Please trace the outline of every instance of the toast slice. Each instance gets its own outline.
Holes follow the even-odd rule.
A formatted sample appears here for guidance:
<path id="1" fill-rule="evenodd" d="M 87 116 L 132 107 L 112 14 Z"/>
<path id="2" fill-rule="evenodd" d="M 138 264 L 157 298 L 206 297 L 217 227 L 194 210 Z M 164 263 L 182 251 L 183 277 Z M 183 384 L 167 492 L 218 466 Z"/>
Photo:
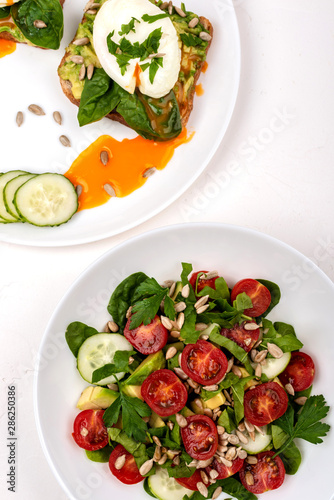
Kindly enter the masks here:
<path id="1" fill-rule="evenodd" d="M 15 23 L 9 11 L 8 17 L 0 18 L 0 39 L 5 39 L 14 42 L 27 44 L 31 46 L 35 46 L 43 49 L 47 48 L 31 42 L 24 35 L 18 26 Z M 58 0 L 62 8 L 64 4 L 65 0 Z M 1 29 L 6 29 L 6 31 L 1 31 Z"/>
<path id="2" fill-rule="evenodd" d="M 192 110 L 196 85 L 205 64 L 206 56 L 211 44 L 213 33 L 212 23 L 206 18 L 187 12 L 187 23 L 174 9 L 171 18 L 179 37 L 179 43 L 181 50 L 181 67 L 178 80 L 173 88 L 180 113 L 182 128 L 186 126 Z M 58 72 L 62 89 L 67 98 L 75 105 L 80 106 L 80 99 L 84 86 L 85 80 L 78 78 L 82 63 L 76 64 L 70 59 L 74 56 L 79 56 L 83 57 L 85 67 L 94 65 L 94 68 L 101 68 L 92 44 L 94 19 L 96 14 L 90 14 L 89 4 L 86 4 L 89 10 L 84 15 L 74 38 L 67 48 L 59 66 Z M 130 126 L 123 117 L 114 109 L 105 117 L 119 122 L 126 126 Z M 168 13 L 169 3 L 160 1 L 156 4 L 163 8 L 162 11 Z M 89 43 L 81 46 L 75 44 L 76 40 L 89 37 Z M 189 19 L 198 19 L 198 24 L 193 28 L 189 28 Z M 207 35 L 207 40 L 203 41 L 198 35 L 204 31 Z M 186 46 L 187 36 L 191 38 L 190 44 Z M 101 5 L 107 0 L 99 0 Z M 191 45 L 191 43 L 198 43 L 198 45 Z M 94 3 L 95 8 L 98 1 Z"/>

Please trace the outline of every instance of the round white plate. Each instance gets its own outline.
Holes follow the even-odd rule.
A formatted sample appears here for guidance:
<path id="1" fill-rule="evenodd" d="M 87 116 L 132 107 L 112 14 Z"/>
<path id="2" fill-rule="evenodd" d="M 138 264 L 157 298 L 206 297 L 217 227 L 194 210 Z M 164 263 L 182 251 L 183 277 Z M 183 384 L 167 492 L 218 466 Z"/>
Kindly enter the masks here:
<path id="1" fill-rule="evenodd" d="M 188 0 L 187 8 L 211 20 L 214 27 L 214 39 L 208 54 L 208 70 L 199 77 L 205 91 L 203 96 L 195 97 L 194 108 L 188 124 L 188 132 L 195 131 L 195 136 L 190 142 L 179 147 L 167 167 L 150 178 L 144 186 L 125 198 L 112 199 L 105 205 L 77 213 L 69 223 L 55 228 L 40 228 L 25 224 L 0 224 L 0 240 L 28 245 L 51 246 L 73 245 L 103 239 L 134 227 L 160 212 L 178 198 L 197 178 L 209 163 L 224 135 L 231 117 L 237 95 L 240 72 L 240 49 L 238 28 L 232 0 Z M 65 173 L 82 150 L 103 134 L 108 134 L 120 140 L 137 136 L 134 132 L 115 122 L 105 119 L 80 129 L 76 119 L 77 108 L 66 98 L 61 90 L 56 71 L 66 46 L 73 37 L 82 16 L 83 3 L 78 0 L 71 0 L 64 5 L 65 31 L 61 48 L 57 51 L 45 51 L 18 44 L 16 52 L 1 59 L 1 87 L 6 94 L 6 99 L 2 99 L 2 119 L 0 125 L 0 136 L 2 140 L 1 157 L 1 171 L 18 169 L 41 173 L 47 171 Z M 44 109 L 47 116 L 37 117 L 27 111 L 27 106 L 32 103 L 40 104 Z M 22 110 L 26 116 L 23 125 L 19 128 L 14 124 L 17 110 Z M 72 148 L 63 148 L 58 139 L 62 133 L 71 139 Z M 58 109 L 63 117 L 63 126 L 56 125 L 51 113 Z"/>
<path id="2" fill-rule="evenodd" d="M 269 314 L 269 319 L 283 321 L 294 325 L 298 336 L 304 344 L 304 350 L 312 355 L 317 369 L 313 394 L 323 393 L 330 405 L 334 405 L 333 381 L 334 377 L 334 342 L 332 312 L 334 300 L 334 285 L 312 262 L 290 247 L 266 235 L 238 227 L 218 224 L 189 224 L 162 228 L 132 239 L 118 246 L 103 256 L 85 271 L 72 286 L 58 306 L 47 328 L 40 349 L 40 354 L 35 381 L 35 411 L 40 438 L 47 459 L 55 475 L 69 497 L 76 500 L 115 498 L 149 500 L 141 485 L 124 486 L 110 474 L 107 464 L 96 464 L 88 460 L 82 450 L 76 446 L 71 436 L 73 421 L 78 412 L 75 406 L 81 392 L 87 385 L 77 372 L 74 358 L 65 342 L 64 333 L 69 322 L 78 320 L 102 330 L 109 317 L 106 309 L 111 293 L 120 281 L 133 272 L 142 271 L 161 282 L 167 279 L 179 279 L 182 261 L 192 263 L 194 270 L 207 269 L 217 269 L 225 278 L 230 286 L 244 277 L 264 278 L 278 283 L 282 293 L 281 303 Z M 332 451 L 334 447 L 334 434 L 332 430 L 322 445 L 312 445 L 305 442 L 300 443 L 303 459 L 301 467 L 296 476 L 287 476 L 282 488 L 263 497 L 273 500 L 319 499 L 330 500 L 334 487 L 332 477 Z M 331 411 L 327 422 L 334 425 L 334 415 Z"/>

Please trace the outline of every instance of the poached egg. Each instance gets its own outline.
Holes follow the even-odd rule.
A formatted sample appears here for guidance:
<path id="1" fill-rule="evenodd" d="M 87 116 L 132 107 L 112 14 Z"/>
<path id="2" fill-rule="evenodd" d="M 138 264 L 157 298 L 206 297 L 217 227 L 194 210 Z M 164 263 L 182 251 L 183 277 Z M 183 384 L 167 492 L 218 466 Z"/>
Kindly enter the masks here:
<path id="1" fill-rule="evenodd" d="M 133 94 L 137 86 L 141 93 L 150 97 L 159 98 L 168 94 L 177 81 L 180 69 L 181 55 L 177 33 L 169 17 L 164 17 L 148 23 L 141 18 L 145 16 L 160 16 L 166 13 L 148 0 L 107 0 L 100 9 L 94 21 L 93 34 L 93 41 L 96 54 L 102 67 L 111 78 L 126 91 Z M 116 56 L 109 52 L 107 42 L 108 35 L 112 33 L 111 40 L 117 44 L 124 38 L 133 45 L 137 42 L 141 45 L 153 31 L 161 28 L 162 35 L 160 40 L 156 57 L 163 63 L 159 66 L 152 82 L 150 80 L 150 73 L 148 64 L 151 64 L 154 58 L 154 54 L 141 61 L 139 57 L 130 59 L 125 71 L 121 72 Z M 132 21 L 133 29 L 125 34 L 122 25 L 129 25 Z M 144 71 L 141 66 L 145 67 Z"/>

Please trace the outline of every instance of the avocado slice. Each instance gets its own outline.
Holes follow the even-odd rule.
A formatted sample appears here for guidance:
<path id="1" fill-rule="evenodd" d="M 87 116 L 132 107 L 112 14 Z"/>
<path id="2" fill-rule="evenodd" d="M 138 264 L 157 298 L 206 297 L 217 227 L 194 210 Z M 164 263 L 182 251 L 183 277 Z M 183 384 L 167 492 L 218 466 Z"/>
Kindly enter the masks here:
<path id="1" fill-rule="evenodd" d="M 162 350 L 161 350 L 154 354 L 150 354 L 136 369 L 123 383 L 123 389 L 127 386 L 141 386 L 145 379 L 152 373 L 156 371 L 165 367 L 166 361 Z"/>
<path id="2" fill-rule="evenodd" d="M 141 385 L 126 385 L 122 387 L 122 392 L 128 396 L 133 397 L 140 398 L 138 399 L 144 400 L 144 399 L 141 394 Z"/>
<path id="3" fill-rule="evenodd" d="M 217 395 L 206 401 L 204 399 L 200 398 L 199 398 L 201 401 L 204 409 L 207 408 L 212 409 L 212 410 L 224 404 L 226 400 L 226 398 L 223 393 L 224 392 L 219 392 Z M 193 400 L 191 403 L 191 407 L 195 414 L 202 414 L 205 412 L 199 408 L 195 403 Z"/>
<path id="4" fill-rule="evenodd" d="M 186 406 L 179 412 L 186 418 L 190 416 L 194 415 L 194 412 L 191 410 Z"/>
<path id="5" fill-rule="evenodd" d="M 182 288 L 183 288 L 182 283 L 181 281 L 177 281 L 176 284 L 174 292 L 172 296 L 171 297 L 171 298 L 174 302 L 179 292 L 181 292 Z"/>
<path id="6" fill-rule="evenodd" d="M 82 393 L 77 404 L 77 408 L 81 410 L 94 409 L 106 409 L 116 400 L 119 395 L 119 393 L 115 391 L 102 387 L 88 386 Z"/>
<path id="7" fill-rule="evenodd" d="M 165 425 L 165 424 L 161 417 L 154 412 L 152 410 L 152 413 L 149 421 L 149 425 L 154 428 L 158 428 L 166 426 Z"/>

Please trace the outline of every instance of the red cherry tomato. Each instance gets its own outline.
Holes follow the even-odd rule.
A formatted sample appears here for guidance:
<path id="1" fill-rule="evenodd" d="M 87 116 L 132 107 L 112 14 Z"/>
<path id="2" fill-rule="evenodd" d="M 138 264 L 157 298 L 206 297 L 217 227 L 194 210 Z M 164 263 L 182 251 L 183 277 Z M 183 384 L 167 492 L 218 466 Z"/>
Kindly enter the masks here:
<path id="1" fill-rule="evenodd" d="M 199 469 L 196 469 L 196 470 L 193 475 L 189 477 L 175 478 L 177 482 L 186 488 L 187 488 L 191 490 L 196 491 L 198 490 L 197 485 L 198 482 L 202 482 L 202 480 Z"/>
<path id="2" fill-rule="evenodd" d="M 314 378 L 315 372 L 315 368 L 314 363 L 312 359 L 308 354 L 301 352 L 292 352 L 290 361 L 284 372 L 279 375 L 279 378 L 283 385 L 290 383 L 296 392 L 303 391 L 307 389 L 312 385 Z"/>
<path id="3" fill-rule="evenodd" d="M 247 294 L 251 298 L 253 307 L 244 311 L 246 315 L 253 317 L 261 316 L 268 308 L 271 302 L 271 296 L 270 292 L 264 285 L 257 281 L 253 279 L 243 279 L 236 283 L 232 290 L 231 295 L 231 302 L 233 302 L 239 294 L 243 292 Z"/>
<path id="4" fill-rule="evenodd" d="M 246 392 L 244 396 L 244 408 L 245 418 L 254 425 L 261 426 L 266 425 L 282 416 L 286 412 L 288 405 L 288 397 L 284 389 L 277 382 L 268 382 L 258 385 L 253 389 Z"/>
<path id="5" fill-rule="evenodd" d="M 161 323 L 159 316 L 157 314 L 152 321 L 147 325 L 142 324 L 138 327 L 132 330 L 129 329 L 131 318 L 129 318 L 124 329 L 124 336 L 139 352 L 145 355 L 156 353 L 166 345 L 168 337 L 168 331 Z"/>
<path id="6" fill-rule="evenodd" d="M 98 450 L 104 447 L 108 444 L 108 432 L 103 420 L 104 410 L 84 410 L 79 413 L 75 419 L 74 424 L 74 431 L 72 435 L 77 445 L 84 449 L 93 451 Z"/>
<path id="7" fill-rule="evenodd" d="M 209 467 L 206 467 L 205 471 L 206 471 L 209 476 L 212 469 L 216 470 L 219 474 L 216 479 L 224 479 L 235 474 L 235 473 L 239 472 L 243 465 L 244 461 L 244 460 L 238 457 L 236 459 L 232 461 L 233 466 L 229 467 L 228 467 L 222 463 L 218 462 L 219 461 L 215 458 Z"/>
<path id="8" fill-rule="evenodd" d="M 187 426 L 181 429 L 181 435 L 186 452 L 193 458 L 199 460 L 206 460 L 212 457 L 216 452 L 218 444 L 218 436 L 216 426 L 211 418 L 205 415 L 193 415 L 187 418 Z"/>
<path id="9" fill-rule="evenodd" d="M 258 460 L 256 464 L 248 464 L 245 460 L 243 467 L 239 473 L 240 479 L 244 487 L 249 491 L 255 494 L 260 494 L 270 490 L 278 489 L 283 483 L 285 476 L 285 469 L 282 461 L 279 456 L 272 458 L 275 452 L 271 451 L 263 452 L 256 455 L 257 460 Z"/>
<path id="10" fill-rule="evenodd" d="M 141 388 L 141 394 L 145 401 L 151 408 L 154 412 L 163 417 L 172 415 L 180 411 L 185 406 L 188 397 L 188 393 L 185 386 L 175 374 L 175 373 L 167 369 L 162 369 L 154 372 L 147 377 L 144 381 Z"/>
<path id="11" fill-rule="evenodd" d="M 211 343 L 204 340 L 198 340 L 196 344 L 188 344 L 183 350 L 181 358 L 181 366 L 186 375 L 196 382 L 203 385 L 211 385 L 220 382 L 226 372 L 228 363 L 225 355 L 222 351 L 211 344 Z"/>
<path id="12" fill-rule="evenodd" d="M 200 292 L 206 286 L 208 286 L 214 289 L 215 289 L 215 283 L 216 279 L 220 276 L 217 276 L 217 277 L 209 279 L 199 279 L 198 282 L 197 288 L 197 292 Z M 200 271 L 192 274 L 189 281 L 195 292 L 196 294 L 196 283 L 197 277 L 199 273 L 203 273 L 207 274 L 209 272 L 207 271 Z"/>
<path id="13" fill-rule="evenodd" d="M 232 340 L 245 350 L 247 352 L 249 352 L 257 341 L 259 337 L 260 331 L 259 327 L 253 330 L 249 330 L 245 329 L 245 325 L 252 324 L 256 325 L 256 322 L 249 322 L 239 325 L 238 323 L 232 328 L 224 328 L 221 330 L 221 334 L 226 337 Z"/>
<path id="14" fill-rule="evenodd" d="M 133 455 L 128 452 L 122 445 L 118 444 L 111 454 L 109 460 L 109 467 L 113 475 L 124 484 L 135 484 L 140 482 L 145 479 L 139 472 L 138 468 Z M 115 465 L 116 460 L 125 454 L 125 464 L 119 469 L 116 468 Z"/>

